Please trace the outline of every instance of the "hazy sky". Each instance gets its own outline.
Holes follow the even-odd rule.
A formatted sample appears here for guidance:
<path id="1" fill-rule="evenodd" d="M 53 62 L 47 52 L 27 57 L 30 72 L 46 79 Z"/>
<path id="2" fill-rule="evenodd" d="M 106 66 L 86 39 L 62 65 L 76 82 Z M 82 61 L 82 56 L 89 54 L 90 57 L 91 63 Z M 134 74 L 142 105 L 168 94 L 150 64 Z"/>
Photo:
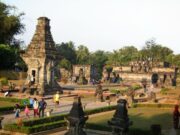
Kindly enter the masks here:
<path id="1" fill-rule="evenodd" d="M 58 43 L 72 41 L 74 42 L 76 46 L 82 44 L 87 46 L 92 52 L 99 49 L 109 51 L 120 48 L 126 45 L 133 45 L 140 49 L 141 49 L 147 39 L 156 38 L 156 42 L 171 48 L 175 53 L 180 53 L 180 0 L 0 0 L 7 4 L 14 5 L 18 8 L 18 12 L 24 11 L 25 15 L 23 21 L 26 27 L 26 30 L 24 34 L 20 36 L 24 41 L 27 46 L 32 38 L 35 28 L 37 22 L 37 18 L 41 16 L 45 16 L 50 19 L 51 31 L 55 42 Z"/>

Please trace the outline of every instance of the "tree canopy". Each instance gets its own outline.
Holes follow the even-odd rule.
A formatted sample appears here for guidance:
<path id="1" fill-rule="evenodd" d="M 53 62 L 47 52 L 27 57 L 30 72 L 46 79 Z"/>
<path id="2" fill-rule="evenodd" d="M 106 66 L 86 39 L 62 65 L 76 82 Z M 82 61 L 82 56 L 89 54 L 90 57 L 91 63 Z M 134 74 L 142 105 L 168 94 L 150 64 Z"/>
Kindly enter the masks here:
<path id="1" fill-rule="evenodd" d="M 76 53 L 74 43 L 72 41 L 68 41 L 70 42 L 64 43 L 64 42 L 60 44 L 56 44 L 56 47 L 58 52 L 62 57 L 63 58 L 64 58 L 69 61 L 73 64 L 77 63 L 76 62 Z"/>
<path id="2" fill-rule="evenodd" d="M 23 33 L 24 29 L 24 24 L 21 23 L 22 15 L 23 17 L 24 13 L 16 13 L 16 7 L 7 5 L 3 3 L 0 0 L 0 43 L 3 44 L 11 45 L 12 44 L 17 44 L 18 40 L 16 39 L 15 38 L 16 35 Z"/>
<path id="3" fill-rule="evenodd" d="M 78 49 L 76 50 L 77 62 L 79 64 L 89 64 L 90 58 L 90 54 L 89 50 L 86 46 L 82 45 L 78 46 Z"/>

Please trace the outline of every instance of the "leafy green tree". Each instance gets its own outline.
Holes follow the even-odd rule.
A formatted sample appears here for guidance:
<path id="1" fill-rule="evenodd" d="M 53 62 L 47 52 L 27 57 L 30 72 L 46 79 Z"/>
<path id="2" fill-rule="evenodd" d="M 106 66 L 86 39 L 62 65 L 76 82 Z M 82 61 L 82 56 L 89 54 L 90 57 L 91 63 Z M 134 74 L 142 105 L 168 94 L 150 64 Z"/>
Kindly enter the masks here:
<path id="1" fill-rule="evenodd" d="M 68 70 L 71 70 L 72 68 L 71 62 L 68 60 L 64 58 L 59 62 L 59 67 L 64 68 Z"/>
<path id="2" fill-rule="evenodd" d="M 21 19 L 24 14 L 25 13 L 22 13 L 16 14 L 16 7 L 7 5 L 3 3 L 0 0 L 0 43 L 3 44 L 17 44 L 17 40 L 15 38 L 16 35 L 21 34 L 24 30 L 24 26 L 21 22 Z"/>
<path id="3" fill-rule="evenodd" d="M 76 51 L 77 60 L 77 64 L 89 64 L 90 54 L 89 49 L 85 46 L 83 45 L 78 46 L 78 49 Z"/>
<path id="4" fill-rule="evenodd" d="M 165 61 L 167 56 L 173 54 L 173 51 L 167 47 L 163 47 L 163 46 L 156 43 L 155 42 L 154 40 L 151 40 L 147 41 L 145 45 L 142 50 L 141 50 L 139 54 L 140 54 L 141 59 L 144 60 L 151 61 L 152 65 L 156 64 L 157 62 L 161 62 Z"/>
<path id="5" fill-rule="evenodd" d="M 99 80 L 101 78 L 102 74 L 103 67 L 104 67 L 108 59 L 108 53 L 105 52 L 101 50 L 97 50 L 97 51 L 91 54 L 90 57 L 90 63 L 91 65 L 95 65 L 97 68 L 99 75 Z"/>
<path id="6" fill-rule="evenodd" d="M 160 55 L 161 53 L 160 58 L 161 61 L 166 61 L 166 57 L 170 55 L 173 55 L 173 51 L 169 48 L 168 47 L 164 47 L 162 46 L 160 50 Z"/>
<path id="7" fill-rule="evenodd" d="M 114 65 L 118 66 L 122 64 L 121 60 L 122 62 L 120 54 L 118 50 L 114 50 L 113 52 L 108 54 L 107 57 L 108 55 L 108 59 L 106 63 L 106 64 L 110 65 Z"/>
<path id="8" fill-rule="evenodd" d="M 126 46 L 124 47 L 119 50 L 120 56 L 122 60 L 123 65 L 124 64 L 128 64 L 130 61 L 137 60 L 138 54 L 138 49 L 136 47 L 132 46 Z"/>
<path id="9" fill-rule="evenodd" d="M 114 52 L 109 55 L 108 58 L 107 64 L 120 65 L 127 65 L 130 61 L 137 60 L 138 56 L 138 49 L 133 46 L 126 46 L 118 50 L 114 50 Z"/>
<path id="10" fill-rule="evenodd" d="M 64 58 L 73 64 L 77 63 L 76 62 L 76 53 L 74 44 L 71 40 L 70 42 L 58 44 L 56 46 L 58 53 L 62 56 L 60 57 Z"/>
<path id="11" fill-rule="evenodd" d="M 10 46 L 2 44 L 0 44 L 0 69 L 10 69 L 14 68 L 14 67 L 16 60 L 16 54 L 15 49 Z"/>
<path id="12" fill-rule="evenodd" d="M 165 61 L 170 63 L 173 64 L 174 64 L 174 60 L 175 56 L 174 54 L 169 54 L 168 56 L 167 54 Z"/>

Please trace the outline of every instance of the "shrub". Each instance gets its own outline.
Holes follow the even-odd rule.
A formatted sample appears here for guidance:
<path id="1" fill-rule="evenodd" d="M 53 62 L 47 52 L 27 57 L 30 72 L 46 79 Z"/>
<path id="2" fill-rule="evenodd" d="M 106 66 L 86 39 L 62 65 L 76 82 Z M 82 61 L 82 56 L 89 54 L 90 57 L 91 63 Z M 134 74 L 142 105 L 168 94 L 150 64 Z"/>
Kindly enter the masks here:
<path id="1" fill-rule="evenodd" d="M 0 77 L 0 81 L 2 85 L 8 85 L 8 79 L 4 77 L 2 77 L 1 79 Z"/>
<path id="2" fill-rule="evenodd" d="M 167 94 L 167 92 L 171 89 L 167 88 L 162 88 L 160 92 L 162 94 Z"/>
<path id="3" fill-rule="evenodd" d="M 65 120 L 63 119 L 69 115 L 67 114 L 62 114 L 60 115 L 56 115 L 49 117 L 35 119 L 26 121 L 23 122 L 24 127 L 25 126 L 29 126 L 40 125 L 44 123 L 50 123 L 56 121 Z"/>
<path id="4" fill-rule="evenodd" d="M 134 90 L 137 90 L 142 88 L 142 86 L 138 84 L 135 84 L 130 87 Z"/>
<path id="5" fill-rule="evenodd" d="M 115 94 L 120 94 L 121 93 L 122 94 L 128 91 L 130 89 L 127 87 L 122 87 L 124 88 L 116 89 L 112 89 L 109 91 Z"/>
<path id="6" fill-rule="evenodd" d="M 116 105 L 112 105 L 114 106 L 110 106 L 98 108 L 90 110 L 86 110 L 85 113 L 87 115 L 96 114 L 97 113 L 109 111 L 114 110 L 116 109 Z"/>
<path id="7" fill-rule="evenodd" d="M 141 104 L 136 103 L 132 104 L 132 107 L 136 108 L 137 107 L 144 107 L 157 108 L 161 107 L 162 108 L 174 108 L 174 104 Z"/>
<path id="8" fill-rule="evenodd" d="M 113 89 L 109 91 L 114 94 L 119 94 L 121 92 L 117 89 Z"/>
<path id="9" fill-rule="evenodd" d="M 25 107 L 25 103 L 24 105 L 25 102 L 28 103 L 28 99 L 21 99 L 6 97 L 7 98 L 1 97 L 0 96 L 0 101 L 4 101 L 13 102 L 14 104 L 17 103 L 20 105 L 20 109 L 26 108 Z M 6 106 L 4 107 L 0 107 L 0 113 L 4 113 L 11 112 L 14 110 L 14 106 Z"/>
<path id="10" fill-rule="evenodd" d="M 66 122 L 64 120 L 60 120 L 62 121 L 59 121 L 48 123 L 38 125 L 30 126 L 22 126 L 20 127 L 15 124 L 8 124 L 4 125 L 4 129 L 9 131 L 18 132 L 29 134 L 31 133 L 35 133 L 43 131 L 52 129 L 60 127 L 66 126 Z"/>

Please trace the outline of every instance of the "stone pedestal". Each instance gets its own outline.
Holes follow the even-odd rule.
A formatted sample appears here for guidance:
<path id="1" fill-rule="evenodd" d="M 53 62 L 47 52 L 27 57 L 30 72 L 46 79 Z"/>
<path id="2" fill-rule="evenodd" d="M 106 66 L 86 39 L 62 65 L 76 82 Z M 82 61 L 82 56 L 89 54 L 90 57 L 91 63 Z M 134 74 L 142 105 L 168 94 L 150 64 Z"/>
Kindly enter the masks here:
<path id="1" fill-rule="evenodd" d="M 69 127 L 69 130 L 64 134 L 67 135 L 86 135 L 86 134 L 83 130 L 84 125 L 88 118 L 88 116 L 85 116 L 82 106 L 81 102 L 81 98 L 80 97 L 76 97 L 73 104 L 72 108 L 68 117 L 67 118 L 68 123 Z"/>
<path id="2" fill-rule="evenodd" d="M 123 99 L 121 99 L 116 102 L 118 103 L 117 106 L 115 113 L 113 117 L 109 122 L 108 120 L 108 124 L 112 129 L 112 134 L 115 135 L 126 135 L 128 132 L 129 126 L 133 124 L 132 123 L 129 119 L 128 116 L 127 105 L 127 101 Z"/>

